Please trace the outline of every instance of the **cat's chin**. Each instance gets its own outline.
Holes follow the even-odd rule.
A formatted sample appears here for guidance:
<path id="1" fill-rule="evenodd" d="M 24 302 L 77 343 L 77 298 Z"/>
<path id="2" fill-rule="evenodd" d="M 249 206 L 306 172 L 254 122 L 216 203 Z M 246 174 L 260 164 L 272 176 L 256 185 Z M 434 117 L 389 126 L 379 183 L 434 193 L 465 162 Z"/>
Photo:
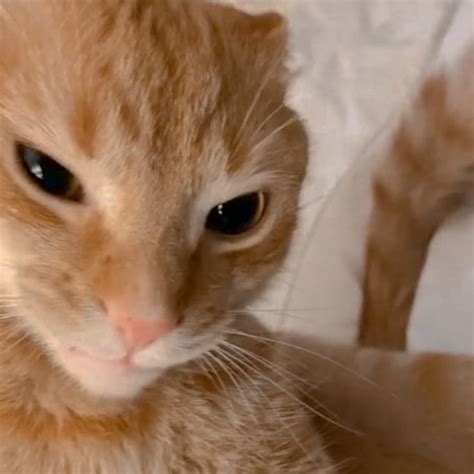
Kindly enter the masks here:
<path id="1" fill-rule="evenodd" d="M 71 377 L 79 383 L 81 387 L 91 394 L 96 396 L 108 398 L 133 398 L 139 394 L 143 389 L 160 376 L 161 370 L 153 368 L 144 368 L 136 366 L 125 358 L 117 359 L 107 359 L 93 356 L 87 353 L 77 350 L 64 350 L 58 351 L 57 356 L 62 367 Z"/>

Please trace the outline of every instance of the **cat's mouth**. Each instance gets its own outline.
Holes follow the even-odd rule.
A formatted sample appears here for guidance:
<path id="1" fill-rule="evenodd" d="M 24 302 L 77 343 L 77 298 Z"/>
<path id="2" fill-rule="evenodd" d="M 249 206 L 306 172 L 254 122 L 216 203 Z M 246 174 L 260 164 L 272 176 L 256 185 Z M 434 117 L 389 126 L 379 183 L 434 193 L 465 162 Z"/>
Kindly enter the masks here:
<path id="1" fill-rule="evenodd" d="M 115 357 L 109 357 L 74 346 L 65 346 L 56 349 L 57 361 L 76 382 L 90 393 L 103 397 L 122 398 L 132 398 L 159 376 L 162 371 L 155 367 L 144 367 L 134 362 L 131 354 Z"/>
<path id="2" fill-rule="evenodd" d="M 76 359 L 85 363 L 90 363 L 102 366 L 105 368 L 116 369 L 124 371 L 131 371 L 139 369 L 131 363 L 131 358 L 129 354 L 119 358 L 108 358 L 91 353 L 81 349 L 76 346 L 69 346 L 66 350 L 68 356 Z"/>
<path id="3" fill-rule="evenodd" d="M 143 389 L 155 381 L 169 368 L 188 363 L 215 347 L 222 338 L 218 337 L 213 337 L 208 340 L 201 340 L 192 347 L 184 344 L 184 339 L 189 342 L 187 338 L 175 336 L 175 338 L 165 338 L 157 344 L 153 345 L 141 351 L 137 351 L 115 348 L 114 352 L 111 347 L 108 353 L 102 348 L 97 350 L 75 343 L 56 343 L 54 352 L 56 361 L 73 379 L 89 392 L 96 395 L 117 398 L 130 398 L 135 396 Z"/>

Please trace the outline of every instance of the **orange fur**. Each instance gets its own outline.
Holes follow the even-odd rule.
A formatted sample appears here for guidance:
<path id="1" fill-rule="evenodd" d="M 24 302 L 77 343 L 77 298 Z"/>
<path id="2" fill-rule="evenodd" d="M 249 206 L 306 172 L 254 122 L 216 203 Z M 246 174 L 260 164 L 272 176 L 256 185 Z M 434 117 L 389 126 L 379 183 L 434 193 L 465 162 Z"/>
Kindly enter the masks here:
<path id="1" fill-rule="evenodd" d="M 26 474 L 30 472 L 76 474 L 231 472 L 327 472 L 330 462 L 304 408 L 299 405 L 290 384 L 278 381 L 287 392 L 278 390 L 268 368 L 257 378 L 245 364 L 232 369 L 219 344 L 233 338 L 225 331 L 252 328 L 254 323 L 234 313 L 278 270 L 287 251 L 295 224 L 299 190 L 307 162 L 307 139 L 297 116 L 284 105 L 286 25 L 279 15 L 248 16 L 233 9 L 192 0 L 89 0 L 44 2 L 2 2 L 0 9 L 0 44 L 5 52 L 0 59 L 0 303 L 2 339 L 0 343 L 0 472 Z M 72 345 L 107 358 L 120 357 L 124 350 L 106 314 L 108 305 L 118 305 L 134 315 L 175 317 L 178 325 L 173 334 L 136 355 L 137 373 L 114 375 L 102 366 L 84 368 L 70 362 L 67 347 Z M 35 189 L 16 164 L 14 152 L 15 140 L 40 148 L 73 172 L 84 188 L 87 201 L 79 205 L 65 204 Z M 204 230 L 205 214 L 214 206 L 239 195 L 256 178 L 254 191 L 263 190 L 270 197 L 265 220 L 252 236 L 225 242 Z M 270 358 L 270 348 L 258 348 L 251 340 L 238 346 Z M 287 422 L 275 422 L 275 412 L 296 424 L 288 433 Z M 254 383 L 258 385 L 268 409 L 251 392 Z M 216 202 L 207 202 L 214 192 Z"/>
<path id="2" fill-rule="evenodd" d="M 305 357 L 318 346 L 312 340 L 308 350 L 274 337 L 238 309 L 244 307 L 280 268 L 296 225 L 298 196 L 307 161 L 307 138 L 295 114 L 284 105 L 286 26 L 277 14 L 250 16 L 232 9 L 193 0 L 47 0 L 35 2 L 5 0 L 0 5 L 0 285 L 0 472 L 12 474 L 193 474 L 333 473 L 345 458 L 334 449 L 332 460 L 326 446 L 340 439 L 329 431 L 322 439 L 323 419 L 354 423 L 347 413 L 348 399 L 359 407 L 356 418 L 366 420 L 367 436 L 389 436 L 390 449 L 415 456 L 413 444 L 401 442 L 396 417 L 380 425 L 380 414 L 392 412 L 385 393 L 404 372 L 396 370 L 400 355 L 372 352 L 368 359 L 345 348 L 331 348 L 329 354 L 337 363 L 318 364 L 318 357 Z M 14 147 L 17 140 L 41 149 L 70 170 L 84 187 L 85 200 L 79 204 L 63 202 L 35 188 L 18 165 Z M 111 302 L 151 318 L 174 317 L 178 325 L 173 332 L 133 355 L 133 368 L 125 374 L 102 361 L 120 359 L 124 353 L 123 342 L 110 322 L 106 304 Z M 269 197 L 262 222 L 241 238 L 223 239 L 203 229 L 206 213 L 216 205 L 244 192 L 262 191 Z M 447 392 L 445 374 L 465 374 L 465 363 L 448 360 L 449 372 L 439 363 L 419 362 L 441 376 L 440 382 L 407 379 L 399 394 L 404 403 L 394 407 L 405 416 L 410 402 L 448 404 L 440 418 L 462 419 L 462 406 L 449 402 L 456 392 Z M 378 381 L 382 396 L 365 405 L 366 387 L 341 378 L 341 363 L 350 367 L 362 357 L 353 370 Z M 426 450 L 427 461 L 446 466 L 446 461 L 456 456 L 462 469 L 466 463 L 465 432 L 460 433 L 460 449 Z M 427 437 L 427 446 L 439 446 L 430 415 L 421 412 L 413 429 Z M 94 356 L 93 363 L 73 362 L 68 348 L 77 347 Z M 436 393 L 418 393 L 419 386 L 432 388 Z M 418 374 L 417 358 L 407 373 Z M 355 443 L 343 434 L 347 449 Z M 326 414 L 317 397 L 331 409 Z M 385 378 L 383 366 L 393 369 Z M 328 383 L 315 388 L 328 375 Z"/>
<path id="3" fill-rule="evenodd" d="M 368 474 L 470 474 L 474 467 L 474 407 L 472 402 L 474 389 L 474 360 L 471 356 L 436 354 L 413 354 L 368 348 L 364 349 L 318 346 L 319 353 L 343 365 L 344 369 L 336 368 L 323 359 L 308 356 L 304 364 L 317 373 L 319 382 L 315 390 L 316 398 L 348 425 L 360 432 L 355 434 L 329 424 L 324 427 L 319 424 L 329 442 L 329 451 L 334 459 L 341 462 L 341 473 Z M 297 340 L 297 344 L 314 348 L 314 342 Z"/>
<path id="4" fill-rule="evenodd" d="M 419 277 L 423 267 L 430 240 L 442 222 L 461 201 L 474 184 L 474 117 L 471 110 L 474 99 L 474 46 L 473 45 L 452 74 L 440 73 L 427 79 L 423 84 L 410 110 L 402 120 L 394 136 L 393 141 L 374 181 L 374 207 L 371 216 L 367 246 L 364 298 L 359 339 L 362 344 L 367 345 L 403 349 L 406 344 L 406 331 Z"/>

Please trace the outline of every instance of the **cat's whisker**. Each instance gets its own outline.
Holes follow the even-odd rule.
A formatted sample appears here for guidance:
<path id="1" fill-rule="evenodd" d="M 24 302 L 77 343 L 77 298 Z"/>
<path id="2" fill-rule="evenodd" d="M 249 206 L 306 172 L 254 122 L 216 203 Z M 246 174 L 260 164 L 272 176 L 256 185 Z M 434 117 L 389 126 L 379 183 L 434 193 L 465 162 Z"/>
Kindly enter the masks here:
<path id="1" fill-rule="evenodd" d="M 233 362 L 234 366 L 246 377 L 251 385 L 267 403 L 282 427 L 290 436 L 300 448 L 303 454 L 309 459 L 310 459 L 309 453 L 295 434 L 288 423 L 283 419 L 281 409 L 279 411 L 275 405 L 275 404 L 257 384 L 255 380 L 241 367 L 241 364 L 251 370 L 257 368 L 252 365 L 251 361 L 248 362 L 230 353 L 223 348 L 223 350 Z"/>
<path id="2" fill-rule="evenodd" d="M 10 314 L 1 314 L 0 317 L 0 321 L 5 321 L 12 322 L 16 323 L 13 325 L 9 325 L 3 326 L 0 328 L 0 332 L 6 333 L 7 331 L 11 331 L 12 334 L 17 334 L 17 330 L 18 328 L 21 324 L 21 319 L 18 314 L 12 313 L 8 313 Z"/>
<path id="3" fill-rule="evenodd" d="M 265 147 L 268 142 L 276 135 L 280 133 L 285 129 L 295 123 L 299 121 L 298 117 L 292 117 L 286 121 L 281 125 L 271 131 L 268 135 L 255 145 L 252 147 L 251 151 L 252 155 L 262 148 Z"/>
<path id="4" fill-rule="evenodd" d="M 238 364 L 241 364 L 252 370 L 252 372 L 258 371 L 260 375 L 264 375 L 263 371 L 258 367 L 256 366 L 254 361 L 242 354 L 235 354 L 229 351 L 229 349 L 234 349 L 234 347 L 223 345 L 219 347 L 222 354 L 224 354 L 232 361 L 234 365 L 237 365 L 240 371 L 248 380 L 251 385 L 258 391 L 260 395 L 268 401 L 274 408 L 278 413 L 283 414 L 284 412 L 281 407 L 279 411 L 275 406 L 269 399 L 265 392 L 257 385 L 256 380 L 258 380 L 253 378 Z M 288 412 L 287 415 L 291 413 Z"/>
<path id="5" fill-rule="evenodd" d="M 283 380 L 293 385 L 298 381 L 312 389 L 316 388 L 311 383 L 288 370 L 263 357 L 234 344 L 226 341 L 225 345 L 238 352 L 242 356 L 253 359 L 254 361 L 259 363 L 271 370 L 276 372 Z M 346 426 L 339 421 L 337 421 L 337 415 L 321 402 L 313 397 L 307 390 L 303 389 L 299 386 L 297 386 L 298 391 L 313 403 L 314 403 L 334 418 L 330 418 L 322 413 L 318 412 L 320 417 L 334 425 L 353 433 L 360 434 L 360 432 L 358 432 L 353 429 Z M 288 373 L 288 376 L 283 375 Z"/>
<path id="6" fill-rule="evenodd" d="M 216 362 L 228 376 L 235 387 L 237 389 L 244 404 L 249 404 L 248 399 L 246 398 L 241 386 L 235 377 L 230 367 L 227 366 L 220 360 L 219 355 L 223 355 L 218 350 L 214 350 L 215 354 L 216 354 L 215 359 Z M 252 412 L 251 408 L 248 412 Z"/>
<path id="7" fill-rule="evenodd" d="M 236 330 L 224 330 L 227 334 L 236 336 L 247 337 L 251 339 L 277 344 L 288 348 L 296 350 L 326 362 L 337 367 L 374 387 L 379 388 L 379 386 L 372 380 L 362 375 L 331 358 L 317 352 L 315 352 L 304 347 L 293 344 L 286 341 L 282 341 L 274 338 L 252 334 Z"/>
<path id="8" fill-rule="evenodd" d="M 195 360 L 195 362 L 198 366 L 197 371 L 200 373 L 204 373 L 216 386 L 217 384 L 216 375 L 215 370 L 211 364 L 206 360 L 206 354 L 204 354 L 204 355 Z"/>
<path id="9" fill-rule="evenodd" d="M 299 327 L 303 326 L 309 330 L 313 330 L 315 325 L 311 319 L 290 314 L 283 311 L 276 311 L 272 313 L 268 312 L 255 315 L 259 318 L 259 320 L 265 324 L 271 324 L 275 323 L 283 324 L 289 320 L 297 322 Z"/>
<path id="10" fill-rule="evenodd" d="M 16 331 L 12 328 L 10 328 L 10 330 L 3 328 L 0 331 L 0 335 L 2 339 L 7 340 L 7 339 L 16 340 L 16 339 L 14 338 L 18 336 Z M 4 349 L 3 347 L 2 350 Z"/>
<path id="11" fill-rule="evenodd" d="M 223 356 L 220 350 L 215 353 L 211 353 L 214 351 L 207 353 L 207 354 L 211 359 L 214 363 L 218 364 L 221 369 L 227 374 L 232 382 L 239 392 L 240 397 L 244 404 L 243 409 L 247 405 L 248 409 L 248 413 L 250 413 L 255 422 L 255 426 L 258 427 L 259 425 L 258 420 L 254 417 L 256 417 L 255 413 L 249 400 L 245 395 L 243 390 L 240 385 L 235 378 L 233 373 L 230 367 L 226 366 L 221 360 L 220 362 L 219 356 Z M 214 370 L 216 376 L 220 382 L 224 392 L 230 401 L 233 397 L 230 396 L 230 392 L 220 376 L 217 370 Z"/>
<path id="12" fill-rule="evenodd" d="M 42 350 L 40 346 L 36 346 L 31 355 L 30 354 L 31 360 L 32 362 L 36 362 L 42 358 L 45 354 L 43 350 Z"/>
<path id="13" fill-rule="evenodd" d="M 282 53 L 275 61 L 273 65 L 268 70 L 255 94 L 255 95 L 249 107 L 239 128 L 235 138 L 235 147 L 229 159 L 229 161 L 237 154 L 240 149 L 242 145 L 242 141 L 241 141 L 243 133 L 249 121 L 252 114 L 255 110 L 262 95 L 262 94 L 278 67 L 280 67 L 282 61 L 285 57 L 286 53 Z"/>
<path id="14" fill-rule="evenodd" d="M 266 358 L 241 347 L 229 341 L 224 341 L 222 346 L 228 347 L 234 350 L 237 350 L 241 353 L 245 354 L 258 360 L 258 361 L 272 370 L 283 372 L 287 374 L 294 379 L 298 381 L 312 389 L 317 388 L 307 380 L 278 365 Z"/>
<path id="15" fill-rule="evenodd" d="M 328 307 L 326 306 L 311 306 L 313 307 L 301 308 L 284 308 L 285 311 L 293 313 L 293 312 L 302 313 L 311 313 L 315 311 L 316 310 L 324 309 L 328 309 Z M 280 308 L 262 308 L 248 307 L 247 309 L 250 313 L 263 312 L 269 312 L 269 313 L 280 310 Z M 238 313 L 239 310 L 234 310 Z M 241 310 L 240 310 L 240 314 L 243 311 Z"/>
<path id="16" fill-rule="evenodd" d="M 8 337 L 12 336 L 16 338 L 18 337 L 20 333 L 26 333 L 25 329 L 26 329 L 25 325 L 22 321 L 21 317 L 16 314 L 12 314 L 8 317 L 0 319 L 9 323 L 14 323 L 10 324 L 3 325 L 0 329 L 2 336 Z"/>
<path id="17" fill-rule="evenodd" d="M 212 372 L 215 376 L 218 383 L 227 397 L 231 396 L 227 387 L 215 366 L 216 362 L 216 358 L 214 354 L 210 352 L 208 352 L 203 355 L 202 359 L 201 359 L 203 363 L 207 364 L 210 368 Z"/>
<path id="18" fill-rule="evenodd" d="M 252 407 L 250 400 L 246 395 L 244 390 L 238 382 L 233 378 L 231 379 L 238 390 L 241 396 L 242 402 L 249 407 L 249 412 L 257 428 L 259 426 L 259 422 Z M 231 366 L 235 368 L 235 364 L 233 361 L 222 347 L 215 348 L 215 352 L 225 359 Z M 231 368 L 229 366 L 230 372 L 232 372 Z"/>
<path id="19" fill-rule="evenodd" d="M 362 433 L 344 425 L 332 419 L 314 408 L 307 403 L 289 390 L 284 387 L 270 377 L 265 375 L 262 371 L 257 368 L 254 368 L 254 371 L 257 375 L 265 380 L 286 395 L 295 402 L 303 407 L 316 416 L 344 430 L 357 435 L 361 435 Z M 244 357 L 250 357 L 250 355 L 243 353 L 240 354 Z M 234 345 L 234 349 L 238 350 L 240 349 L 238 346 Z M 254 359 L 255 363 L 259 360 Z M 282 377 L 283 381 L 285 379 Z"/>
<path id="20" fill-rule="evenodd" d="M 301 358 L 297 357 L 292 357 L 288 351 L 279 351 L 279 358 L 283 358 L 285 362 L 287 362 L 289 366 L 293 367 L 296 369 L 301 369 L 301 373 L 308 373 L 308 366 Z M 318 386 L 312 385 L 307 380 L 307 385 L 309 389 L 314 390 L 318 390 Z M 262 341 L 260 342 L 266 346 L 272 347 L 273 343 Z M 318 381 L 321 384 L 325 383 L 326 380 L 319 376 Z M 289 373 L 295 376 L 297 375 L 288 370 Z"/>
<path id="21" fill-rule="evenodd" d="M 6 314 L 0 314 L 0 321 L 10 321 L 18 318 L 17 317 L 17 316 L 13 314 L 8 313 Z M 0 310 L 1 312 L 1 308 L 0 306 Z"/>
<path id="22" fill-rule="evenodd" d="M 253 141 L 258 135 L 267 123 L 281 110 L 285 107 L 285 104 L 281 104 L 273 110 L 260 124 L 252 135 L 249 141 Z"/>
<path id="23" fill-rule="evenodd" d="M 272 317 L 279 318 L 284 317 L 285 319 L 289 319 L 297 321 L 308 325 L 308 327 L 314 327 L 314 320 L 310 317 L 315 315 L 318 310 L 317 308 L 313 308 L 310 313 L 308 310 L 308 316 L 302 316 L 294 314 L 292 310 L 281 309 L 265 310 L 249 310 L 249 312 L 260 318 L 263 322 L 266 318 L 271 319 Z M 226 314 L 233 315 L 238 315 L 242 313 L 238 311 L 230 311 Z M 327 311 L 330 309 L 321 307 L 319 310 Z M 302 314 L 306 314 L 306 312 L 301 311 Z"/>
<path id="24" fill-rule="evenodd" d="M 25 333 L 20 337 L 11 345 L 6 347 L 4 351 L 2 351 L 2 354 L 8 354 L 15 348 L 25 341 L 25 340 L 29 338 L 29 334 L 27 333 Z"/>

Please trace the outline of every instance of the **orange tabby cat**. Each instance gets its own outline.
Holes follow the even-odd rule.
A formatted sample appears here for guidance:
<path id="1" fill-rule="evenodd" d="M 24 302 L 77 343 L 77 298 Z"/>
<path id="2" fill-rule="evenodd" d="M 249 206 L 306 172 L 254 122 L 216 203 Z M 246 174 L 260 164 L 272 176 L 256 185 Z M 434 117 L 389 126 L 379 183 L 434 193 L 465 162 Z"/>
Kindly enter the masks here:
<path id="1" fill-rule="evenodd" d="M 361 351 L 354 355 L 332 347 L 327 355 L 340 363 L 309 355 L 315 344 L 312 340 L 308 349 L 275 339 L 240 311 L 279 268 L 289 246 L 296 221 L 298 196 L 307 161 L 307 135 L 294 113 L 284 105 L 286 28 L 279 15 L 252 16 L 197 0 L 2 0 L 0 4 L 0 301 L 0 472 L 12 474 L 54 474 L 333 473 L 357 443 L 385 445 L 384 464 L 400 466 L 400 454 L 420 457 L 409 465 L 461 470 L 471 466 L 469 437 L 463 426 L 473 421 L 464 407 L 472 391 L 468 383 L 456 391 L 456 378 L 471 374 L 471 363 L 460 357 L 424 358 Z M 372 469 L 380 459 L 366 446 L 356 453 Z M 399 436 L 413 406 L 418 416 L 410 416 L 412 436 Z M 424 370 L 435 371 L 439 386 L 422 377 Z M 362 437 L 346 430 L 345 423 L 365 433 Z M 365 377 L 374 377 L 376 389 Z M 393 385 L 402 376 L 406 383 Z"/>
<path id="2" fill-rule="evenodd" d="M 374 182 L 374 206 L 371 217 L 367 246 L 364 300 L 359 337 L 361 344 L 398 349 L 405 349 L 407 327 L 417 284 L 426 256 L 429 243 L 434 233 L 443 221 L 474 187 L 474 45 L 471 45 L 457 68 L 449 74 L 445 71 L 432 76 L 423 84 L 412 107 L 400 124 L 387 155 Z"/>

